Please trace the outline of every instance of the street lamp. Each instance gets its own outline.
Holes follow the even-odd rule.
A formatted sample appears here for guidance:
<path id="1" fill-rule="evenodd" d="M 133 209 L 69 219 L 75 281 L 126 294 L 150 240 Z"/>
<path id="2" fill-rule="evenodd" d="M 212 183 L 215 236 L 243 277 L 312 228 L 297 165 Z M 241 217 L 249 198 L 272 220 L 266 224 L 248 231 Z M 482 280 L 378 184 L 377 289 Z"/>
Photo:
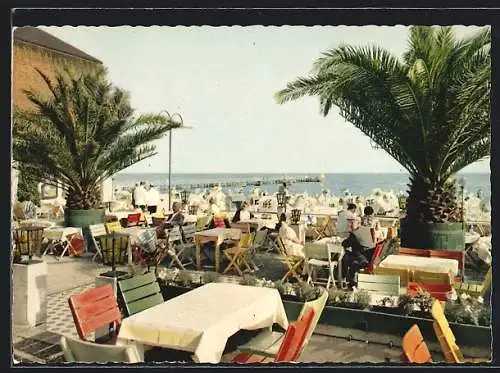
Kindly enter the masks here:
<path id="1" fill-rule="evenodd" d="M 277 193 L 277 201 L 278 205 L 280 208 L 284 208 L 284 212 L 286 213 L 286 193 L 285 191 L 281 191 Z"/>
<path id="2" fill-rule="evenodd" d="M 184 126 L 183 120 L 182 116 L 178 113 L 170 114 L 168 111 L 164 110 L 159 113 L 161 114 L 165 113 L 168 119 L 174 126 L 170 128 L 169 133 L 169 159 L 168 166 L 169 164 L 168 179 L 168 209 L 171 210 L 171 162 L 172 140 L 172 129 L 187 128 L 193 128 L 191 127 Z"/>

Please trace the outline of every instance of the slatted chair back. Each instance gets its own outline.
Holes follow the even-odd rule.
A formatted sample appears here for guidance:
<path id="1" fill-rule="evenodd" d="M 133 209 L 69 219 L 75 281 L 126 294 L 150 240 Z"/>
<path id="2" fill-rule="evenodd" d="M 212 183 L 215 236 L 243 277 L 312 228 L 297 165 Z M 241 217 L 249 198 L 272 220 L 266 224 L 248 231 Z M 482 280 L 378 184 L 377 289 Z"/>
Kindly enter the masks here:
<path id="1" fill-rule="evenodd" d="M 93 225 L 89 225 L 89 230 L 95 245 L 97 243 L 95 239 L 96 235 L 97 236 L 105 235 L 107 233 L 106 228 L 104 224 L 95 224 Z"/>
<path id="2" fill-rule="evenodd" d="M 402 341 L 403 357 L 407 362 L 412 363 L 432 363 L 432 357 L 426 344 L 424 340 L 420 330 L 417 324 L 415 324 L 404 334 Z"/>
<path id="3" fill-rule="evenodd" d="M 210 221 L 210 217 L 209 216 L 205 216 L 197 219 L 196 226 L 196 231 L 202 231 L 202 230 L 206 229 Z"/>
<path id="4" fill-rule="evenodd" d="M 137 213 L 128 214 L 127 219 L 127 225 L 128 227 L 137 226 L 140 224 L 141 217 L 141 213 L 139 212 Z"/>
<path id="5" fill-rule="evenodd" d="M 136 345 L 111 345 L 99 344 L 80 340 L 67 336 L 62 336 L 60 340 L 60 346 L 63 351 L 66 362 L 95 362 L 100 363 L 119 362 L 134 363 L 143 362 L 144 360 L 137 348 Z"/>
<path id="6" fill-rule="evenodd" d="M 178 241 L 182 241 L 182 235 L 179 226 L 174 226 L 167 231 L 168 237 L 168 241 L 169 243 L 173 243 Z"/>
<path id="7" fill-rule="evenodd" d="M 118 285 L 124 301 L 128 316 L 132 315 L 159 304 L 163 304 L 164 300 L 155 274 L 150 272 L 143 275 L 138 275 L 131 278 L 125 279 L 118 282 Z"/>
<path id="8" fill-rule="evenodd" d="M 186 242 L 193 242 L 195 238 L 196 231 L 196 225 L 193 223 L 188 223 L 184 225 L 183 224 L 182 231 L 183 229 L 184 238 Z"/>
<path id="9" fill-rule="evenodd" d="M 424 290 L 428 292 L 433 298 L 442 301 L 448 301 L 448 296 L 452 290 L 452 286 L 448 284 L 428 284 L 413 282 L 409 282 L 407 288 L 407 294 L 413 297 L 417 296 L 419 290 Z"/>
<path id="10" fill-rule="evenodd" d="M 392 275 L 378 275 L 358 273 L 357 275 L 358 287 L 360 289 L 383 294 L 396 296 L 400 294 L 400 277 Z"/>
<path id="11" fill-rule="evenodd" d="M 375 267 L 373 273 L 377 275 L 399 276 L 400 280 L 400 285 L 403 286 L 407 286 L 407 285 L 410 281 L 410 272 L 408 269 L 392 268 L 388 268 L 377 266 L 379 267 Z"/>
<path id="12" fill-rule="evenodd" d="M 375 244 L 374 252 L 371 259 L 369 265 L 364 269 L 364 273 L 368 273 L 368 274 L 372 273 L 374 269 L 378 264 L 386 246 L 388 243 L 387 239 L 379 242 Z M 374 231 L 375 232 L 372 227 L 372 231 L 374 235 Z"/>
<path id="13" fill-rule="evenodd" d="M 266 244 L 268 232 L 268 229 L 263 229 L 256 232 L 254 240 L 252 246 L 253 248 L 257 249 L 262 247 Z"/>
<path id="14" fill-rule="evenodd" d="M 320 296 L 316 300 L 305 302 L 303 306 L 299 315 L 299 320 L 306 313 L 308 309 L 312 308 L 315 312 L 314 317 L 312 321 L 310 329 L 305 338 L 304 345 L 307 345 L 317 325 L 328 300 L 328 291 L 322 287 L 322 292 Z"/>
<path id="15" fill-rule="evenodd" d="M 249 242 L 251 238 L 251 234 L 249 233 L 242 233 L 240 236 L 240 238 L 237 246 L 241 248 L 246 248 L 250 246 L 249 243 Z"/>
<path id="16" fill-rule="evenodd" d="M 410 274 L 411 279 L 412 277 L 412 282 L 415 282 L 425 284 L 436 284 L 453 285 L 453 278 L 451 272 L 445 273 L 441 273 L 431 272 L 419 270 L 413 270 Z"/>
<path id="17" fill-rule="evenodd" d="M 115 332 L 117 331 L 121 322 L 121 315 L 111 284 L 106 285 L 91 289 L 79 294 L 71 296 L 68 300 L 69 305 L 79 337 L 83 340 L 87 340 L 88 335 L 100 328 L 113 324 Z"/>
<path id="18" fill-rule="evenodd" d="M 461 363 L 464 359 L 459 347 L 457 346 L 454 334 L 450 328 L 442 307 L 439 301 L 434 301 L 431 310 L 432 315 L 434 320 L 433 325 L 434 330 L 437 338 L 440 344 L 442 352 L 447 362 Z"/>
<path id="19" fill-rule="evenodd" d="M 274 362 L 291 362 L 296 360 L 300 356 L 306 337 L 310 331 L 315 314 L 314 308 L 308 308 L 302 317 L 290 325 L 285 334 L 281 345 L 275 358 Z"/>
<path id="20" fill-rule="evenodd" d="M 72 233 L 67 235 L 66 237 L 67 239 L 69 255 L 72 256 L 80 256 L 83 252 L 85 248 L 85 241 L 83 236 L 78 232 L 76 233 Z"/>
<path id="21" fill-rule="evenodd" d="M 164 223 L 165 219 L 165 217 L 157 217 L 153 216 L 151 225 L 154 227 L 160 226 Z"/>
<path id="22" fill-rule="evenodd" d="M 108 265 L 112 265 L 114 255 L 115 264 L 124 264 L 130 243 L 130 235 L 116 231 L 115 231 L 105 235 L 97 236 L 96 239 L 99 243 L 103 257 L 103 264 Z"/>
<path id="23" fill-rule="evenodd" d="M 105 223 L 106 232 L 109 233 L 118 232 L 123 231 L 123 229 L 120 223 L 121 222 L 108 222 L 110 223 Z"/>

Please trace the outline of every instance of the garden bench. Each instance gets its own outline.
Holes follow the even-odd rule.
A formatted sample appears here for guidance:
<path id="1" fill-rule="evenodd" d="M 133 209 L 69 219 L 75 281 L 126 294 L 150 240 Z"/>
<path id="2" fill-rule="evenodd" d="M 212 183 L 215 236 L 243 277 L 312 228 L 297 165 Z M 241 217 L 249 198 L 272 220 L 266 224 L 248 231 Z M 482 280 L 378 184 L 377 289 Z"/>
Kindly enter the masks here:
<path id="1" fill-rule="evenodd" d="M 392 296 L 396 296 L 400 294 L 400 277 L 393 275 L 381 275 L 369 274 L 357 273 L 357 285 L 358 289 L 385 295 Z"/>
<path id="2" fill-rule="evenodd" d="M 137 275 L 131 278 L 125 279 L 118 282 L 118 286 L 125 304 L 128 316 L 132 315 L 159 304 L 163 303 L 164 301 L 158 282 L 154 273 L 150 272 L 143 275 Z"/>

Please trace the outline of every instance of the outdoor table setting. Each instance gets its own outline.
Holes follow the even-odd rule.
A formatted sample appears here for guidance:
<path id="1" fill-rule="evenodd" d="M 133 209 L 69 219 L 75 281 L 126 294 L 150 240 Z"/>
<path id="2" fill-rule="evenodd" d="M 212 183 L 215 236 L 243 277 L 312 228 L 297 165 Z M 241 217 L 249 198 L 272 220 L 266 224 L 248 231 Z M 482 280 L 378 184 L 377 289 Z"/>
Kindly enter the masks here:
<path id="1" fill-rule="evenodd" d="M 458 260 L 453 259 L 430 257 L 422 257 L 403 255 L 388 255 L 384 260 L 380 262 L 379 266 L 385 268 L 418 270 L 437 273 L 447 273 L 451 271 L 454 277 L 458 275 L 459 269 Z"/>
<path id="2" fill-rule="evenodd" d="M 250 229 L 251 228 L 252 228 L 256 230 L 261 230 L 259 229 L 266 227 L 264 228 L 274 229 L 277 223 L 277 220 L 272 219 L 252 218 L 254 219 L 242 220 L 238 223 L 244 224 L 248 224 Z"/>
<path id="3" fill-rule="evenodd" d="M 215 271 L 218 272 L 220 271 L 220 246 L 223 241 L 228 239 L 233 240 L 239 240 L 241 233 L 241 229 L 231 228 L 214 228 L 212 229 L 196 232 L 195 236 L 196 250 L 196 265 L 198 270 L 201 270 L 201 242 L 208 241 L 215 242 L 216 247 L 215 250 L 215 256 L 216 260 L 215 267 Z"/>
<path id="4" fill-rule="evenodd" d="M 64 256 L 68 248 L 67 236 L 71 234 L 77 233 L 83 236 L 82 228 L 76 227 L 61 227 L 54 226 L 44 229 L 43 237 L 48 240 L 48 244 L 43 254 L 43 255 L 47 255 L 48 251 L 54 253 L 56 246 L 60 245 L 63 249 L 60 255 L 59 253 L 55 254 L 60 258 Z M 87 249 L 86 245 L 84 245 L 85 252 Z"/>
<path id="5" fill-rule="evenodd" d="M 228 338 L 240 330 L 254 330 L 272 327 L 276 323 L 286 330 L 288 326 L 288 320 L 279 293 L 276 289 L 255 287 L 224 283 L 209 283 L 158 305 L 123 319 L 116 344 L 125 344 L 134 343 L 140 348 L 144 346 L 154 346 L 184 351 L 193 352 L 193 361 L 200 363 L 220 363 Z"/>

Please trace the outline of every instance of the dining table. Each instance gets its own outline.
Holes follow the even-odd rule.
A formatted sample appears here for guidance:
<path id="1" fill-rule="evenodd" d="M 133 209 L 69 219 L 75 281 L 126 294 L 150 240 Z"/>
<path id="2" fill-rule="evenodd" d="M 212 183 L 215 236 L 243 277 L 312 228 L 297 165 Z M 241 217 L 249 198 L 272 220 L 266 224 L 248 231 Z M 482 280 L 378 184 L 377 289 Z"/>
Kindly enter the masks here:
<path id="1" fill-rule="evenodd" d="M 193 352 L 192 359 L 198 363 L 219 363 L 223 355 L 227 341 L 231 336 L 241 330 L 253 330 L 271 328 L 275 323 L 286 329 L 289 325 L 281 298 L 278 291 L 272 288 L 246 286 L 227 283 L 209 283 L 155 306 L 123 319 L 120 328 L 117 340 L 118 345 L 134 344 L 140 351 L 144 351 L 144 346 L 153 346 L 189 352 Z"/>
<path id="2" fill-rule="evenodd" d="M 198 270 L 201 270 L 201 244 L 205 242 L 215 242 L 215 271 L 220 273 L 220 246 L 224 240 L 239 240 L 242 232 L 240 229 L 234 228 L 214 228 L 209 230 L 200 231 L 195 233 L 196 255 L 196 265 Z"/>
<path id="3" fill-rule="evenodd" d="M 459 272 L 459 265 L 457 260 L 453 259 L 433 257 L 424 257 L 404 255 L 388 255 L 385 259 L 380 262 L 379 266 L 385 268 L 405 269 L 439 273 L 447 273 L 451 271 L 453 276 L 457 276 Z"/>

